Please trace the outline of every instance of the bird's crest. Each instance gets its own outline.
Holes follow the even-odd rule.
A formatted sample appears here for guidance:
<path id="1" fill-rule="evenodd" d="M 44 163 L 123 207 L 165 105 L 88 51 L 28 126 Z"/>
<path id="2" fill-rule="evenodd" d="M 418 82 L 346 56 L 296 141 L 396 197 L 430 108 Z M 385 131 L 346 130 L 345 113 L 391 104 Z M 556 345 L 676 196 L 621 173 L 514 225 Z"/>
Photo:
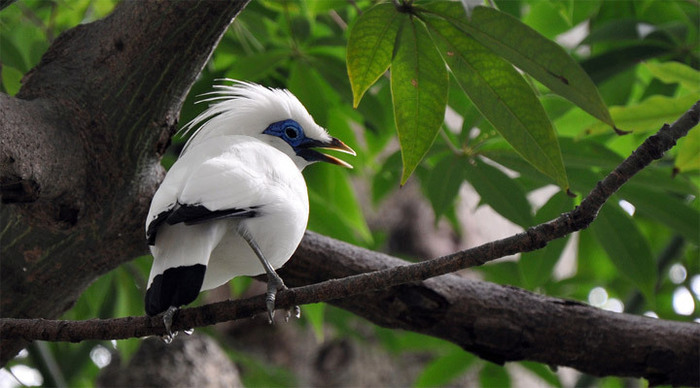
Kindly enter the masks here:
<path id="1" fill-rule="evenodd" d="M 231 82 L 231 85 L 218 84 L 212 87 L 217 90 L 202 95 L 206 97 L 197 103 L 208 102 L 212 103 L 206 110 L 184 126 L 178 133 L 182 136 L 191 135 L 182 152 L 184 154 L 188 148 L 208 138 L 225 135 L 244 135 L 259 137 L 269 124 L 286 119 L 293 119 L 301 125 L 308 136 L 320 140 L 327 140 L 331 139 L 326 130 L 316 124 L 311 116 L 300 102 L 292 93 L 285 89 L 277 89 L 265 87 L 254 83 L 229 79 L 222 79 L 221 81 Z"/>

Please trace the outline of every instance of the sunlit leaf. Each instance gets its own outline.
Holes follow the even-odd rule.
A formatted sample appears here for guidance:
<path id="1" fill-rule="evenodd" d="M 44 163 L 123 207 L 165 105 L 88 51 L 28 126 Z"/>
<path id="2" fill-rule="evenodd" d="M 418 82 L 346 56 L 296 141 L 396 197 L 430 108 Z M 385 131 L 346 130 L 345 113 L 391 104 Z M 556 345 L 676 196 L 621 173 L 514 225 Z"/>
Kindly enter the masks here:
<path id="1" fill-rule="evenodd" d="M 657 276 L 657 269 L 648 242 L 637 226 L 623 210 L 614 202 L 607 202 L 600 211 L 595 221 L 591 224 L 590 229 L 607 254 L 609 258 L 617 269 L 620 275 L 632 281 L 640 291 L 644 294 L 648 301 L 654 301 L 654 288 Z M 579 260 L 587 260 L 584 256 Z"/>
<path id="2" fill-rule="evenodd" d="M 391 88 L 395 120 L 402 152 L 403 168 L 401 184 L 404 184 L 428 151 L 443 123 L 448 91 L 448 77 L 447 70 L 425 27 L 421 22 L 410 16 L 406 15 L 397 42 L 396 53 L 391 65 Z"/>
<path id="3" fill-rule="evenodd" d="M 655 77 L 666 83 L 678 83 L 689 90 L 700 91 L 700 71 L 699 71 L 679 62 L 671 62 L 659 63 L 647 62 L 644 65 Z"/>
<path id="4" fill-rule="evenodd" d="M 698 95 L 689 94 L 678 97 L 656 96 L 650 97 L 638 104 L 626 106 L 614 106 L 609 109 L 619 129 L 639 133 L 643 133 L 653 131 L 657 131 L 666 123 L 672 123 L 692 107 L 694 103 L 698 101 Z M 604 133 L 610 129 L 598 123 L 585 132 L 589 135 Z"/>
<path id="5" fill-rule="evenodd" d="M 700 169 L 700 129 L 696 128 L 689 132 L 687 136 L 679 142 L 679 150 L 674 165 L 675 169 L 679 172 L 683 172 Z"/>
<path id="6" fill-rule="evenodd" d="M 14 96 L 19 90 L 21 86 L 21 81 L 23 74 L 18 70 L 12 67 L 8 66 L 3 66 L 0 70 L 2 73 L 2 85 L 5 92 L 9 95 Z"/>
<path id="7" fill-rule="evenodd" d="M 348 41 L 347 54 L 347 62 L 348 74 L 353 92 L 353 104 L 356 108 L 364 94 L 388 68 L 391 63 L 394 46 L 399 28 L 402 14 L 398 12 L 392 4 L 382 3 L 371 8 L 360 15 L 351 30 Z"/>
<path id="8" fill-rule="evenodd" d="M 445 18 L 493 52 L 509 61 L 514 65 L 526 72 L 556 93 L 569 100 L 600 120 L 613 127 L 614 125 L 607 108 L 596 87 L 588 75 L 574 59 L 560 46 L 510 15 L 488 7 L 476 7 L 469 22 L 455 10 L 461 6 L 457 3 L 436 2 L 427 8 Z"/>
<path id="9" fill-rule="evenodd" d="M 556 136 L 553 127 L 542 106 L 530 87 L 516 70 L 459 29 L 441 18 L 425 15 L 426 22 L 442 54 L 457 82 L 483 115 L 522 157 L 553 180 L 564 189 L 568 189 L 568 182 Z"/>

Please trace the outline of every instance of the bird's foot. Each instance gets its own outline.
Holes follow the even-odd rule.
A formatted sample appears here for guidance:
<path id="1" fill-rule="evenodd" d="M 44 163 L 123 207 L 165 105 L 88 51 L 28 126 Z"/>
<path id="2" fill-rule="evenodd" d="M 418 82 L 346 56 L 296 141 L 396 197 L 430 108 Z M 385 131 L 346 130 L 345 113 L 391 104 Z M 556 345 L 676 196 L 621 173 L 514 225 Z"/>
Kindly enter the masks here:
<path id="1" fill-rule="evenodd" d="M 275 312 L 275 305 L 276 295 L 278 291 L 284 290 L 288 289 L 280 277 L 272 275 L 273 276 L 269 276 L 268 283 L 268 287 L 266 295 L 266 303 L 268 315 L 268 322 L 272 325 Z M 292 315 L 292 310 L 294 310 L 294 316 L 298 319 L 301 315 L 301 311 L 298 305 L 288 309 L 287 308 L 285 315 L 285 320 L 287 323 Z"/>
<path id="2" fill-rule="evenodd" d="M 277 276 L 269 276 L 267 289 L 266 296 L 266 304 L 268 315 L 268 322 L 272 325 L 275 312 L 275 304 L 277 291 L 287 289 L 282 280 L 282 279 Z"/>
<path id="3" fill-rule="evenodd" d="M 299 306 L 293 306 L 293 307 L 286 310 L 285 318 L 285 322 L 288 322 L 292 314 L 295 318 L 299 319 L 301 316 L 301 311 Z M 294 311 L 293 315 L 292 311 Z"/>
<path id="4" fill-rule="evenodd" d="M 179 309 L 171 305 L 163 314 L 163 320 L 166 332 L 161 338 L 166 344 L 170 344 L 178 333 L 177 331 L 173 332 L 172 329 L 172 322 L 175 315 Z"/>

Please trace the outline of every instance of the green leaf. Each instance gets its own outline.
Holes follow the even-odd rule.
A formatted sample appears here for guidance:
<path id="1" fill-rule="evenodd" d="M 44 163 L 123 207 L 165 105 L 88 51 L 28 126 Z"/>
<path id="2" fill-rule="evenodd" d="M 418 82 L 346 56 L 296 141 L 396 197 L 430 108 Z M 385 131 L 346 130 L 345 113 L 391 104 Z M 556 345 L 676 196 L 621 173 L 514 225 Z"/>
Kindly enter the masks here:
<path id="1" fill-rule="evenodd" d="M 521 156 L 536 168 L 551 178 L 564 190 L 568 189 L 568 182 L 558 142 L 551 123 L 531 88 L 516 70 L 459 29 L 441 18 L 424 15 L 426 23 L 439 47 L 440 51 L 458 83 L 482 114 Z"/>
<path id="2" fill-rule="evenodd" d="M 551 242 L 544 248 L 535 251 L 522 253 L 519 262 L 520 272 L 524 283 L 528 288 L 533 289 L 543 285 L 551 278 L 552 272 L 561 255 L 569 238 L 561 238 Z M 537 213 L 534 221 L 538 224 L 557 218 L 561 214 L 572 210 L 573 206 L 573 199 L 564 193 L 560 191 L 551 198 Z"/>
<path id="3" fill-rule="evenodd" d="M 437 358 L 428 364 L 417 378 L 413 385 L 415 387 L 433 387 L 446 385 L 466 371 L 469 366 L 473 363 L 476 358 L 472 354 L 468 353 L 461 349 L 455 349 L 449 353 Z"/>
<path id="4" fill-rule="evenodd" d="M 497 365 L 492 363 L 485 363 L 484 368 L 480 371 L 479 376 L 479 385 L 482 387 L 511 387 L 510 375 L 504 366 Z"/>
<path id="5" fill-rule="evenodd" d="M 438 3 L 429 5 L 428 10 L 440 15 L 492 51 L 510 62 L 549 88 L 554 92 L 569 100 L 593 116 L 613 127 L 614 123 L 607 108 L 594 83 L 583 69 L 563 48 L 512 16 L 489 7 L 476 7 L 469 22 L 456 11 L 461 5 L 457 3 Z"/>
<path id="6" fill-rule="evenodd" d="M 310 324 L 313 329 L 316 339 L 318 343 L 323 343 L 324 339 L 324 329 L 325 303 L 315 303 L 313 304 L 304 305 L 303 308 L 302 314 L 305 318 Z"/>
<path id="7" fill-rule="evenodd" d="M 679 233 L 696 245 L 700 245 L 700 212 L 688 205 L 684 203 L 675 196 L 664 193 L 641 188 L 633 185 L 625 185 L 620 191 L 620 195 L 634 205 L 639 213 L 664 224 L 675 232 Z"/>
<path id="8" fill-rule="evenodd" d="M 638 104 L 626 106 L 615 106 L 609 109 L 617 125 L 621 130 L 630 131 L 637 133 L 643 133 L 653 131 L 657 131 L 662 127 L 664 123 L 671 123 L 684 114 L 697 100 L 697 95 L 689 94 L 677 97 L 655 96 L 650 97 Z M 606 127 L 598 124 L 586 131 L 586 134 L 591 135 L 605 133 L 610 129 Z"/>
<path id="9" fill-rule="evenodd" d="M 595 221 L 591 224 L 590 229 L 607 254 L 609 258 L 617 269 L 619 274 L 631 280 L 645 296 L 649 302 L 654 300 L 654 291 L 657 275 L 657 269 L 647 240 L 627 214 L 615 202 L 608 202 L 600 211 Z M 580 260 L 587 260 L 583 256 Z"/>
<path id="10" fill-rule="evenodd" d="M 674 62 L 656 63 L 648 62 L 643 65 L 657 78 L 666 83 L 679 83 L 684 87 L 692 91 L 700 91 L 700 73 L 699 71 L 679 62 Z"/>
<path id="11" fill-rule="evenodd" d="M 468 159 L 451 154 L 437 161 L 426 181 L 422 186 L 423 190 L 430 201 L 434 210 L 437 221 L 454 202 L 460 187 L 466 176 L 464 171 L 473 167 L 468 164 Z"/>
<path id="12" fill-rule="evenodd" d="M 629 43 L 632 42 L 637 43 L 640 38 L 638 30 L 640 22 L 634 18 L 617 18 L 617 19 L 605 22 L 594 27 L 588 35 L 578 45 L 590 45 L 598 43 L 613 42 L 625 42 Z"/>
<path id="13" fill-rule="evenodd" d="M 391 65 L 391 89 L 395 120 L 402 152 L 403 169 L 401 184 L 404 184 L 428 151 L 443 123 L 448 93 L 448 75 L 447 70 L 424 25 L 410 15 L 404 19 L 397 43 L 396 54 Z"/>
<path id="14" fill-rule="evenodd" d="M 679 172 L 685 172 L 691 170 L 696 170 L 700 169 L 700 150 L 700 130 L 696 129 L 690 131 L 687 136 L 679 141 L 679 150 L 673 167 Z"/>
<path id="15" fill-rule="evenodd" d="M 359 245 L 366 246 L 372 241 L 372 237 L 346 172 L 336 166 L 318 164 L 306 169 L 304 173 L 309 189 L 310 213 L 308 228 L 323 234 Z"/>
<path id="16" fill-rule="evenodd" d="M 294 62 L 291 67 L 289 78 L 287 82 L 288 89 L 299 99 L 318 124 L 322 126 L 327 126 L 329 110 L 329 106 L 335 106 L 340 101 L 340 97 L 334 91 L 330 89 L 325 81 L 316 70 L 301 62 Z"/>
<path id="17" fill-rule="evenodd" d="M 1 66 L 0 70 L 2 73 L 1 77 L 2 81 L 2 85 L 7 94 L 13 96 L 18 92 L 21 87 L 21 81 L 23 74 L 18 70 L 12 67 L 8 66 Z"/>
<path id="18" fill-rule="evenodd" d="M 262 80 L 276 68 L 285 59 L 291 56 L 290 50 L 270 50 L 263 52 L 245 56 L 235 57 L 231 57 L 231 62 L 229 66 L 224 63 L 220 64 L 220 69 L 224 66 L 228 67 L 227 77 L 235 79 L 254 81 L 258 81 Z M 223 62 L 222 58 L 218 60 Z"/>
<path id="19" fill-rule="evenodd" d="M 559 138 L 565 164 L 567 167 L 579 167 L 583 168 L 598 167 L 603 167 L 607 169 L 613 169 L 623 161 L 623 158 L 609 149 L 604 145 L 598 142 L 586 139 L 574 139 L 563 137 Z"/>
<path id="20" fill-rule="evenodd" d="M 465 167 L 463 172 L 467 180 L 474 188 L 480 196 L 482 202 L 487 204 L 493 208 L 498 213 L 512 222 L 525 228 L 532 226 L 534 221 L 532 214 L 531 206 L 527 200 L 525 191 L 517 182 L 498 169 L 482 161 L 477 161 L 475 165 Z"/>
<path id="21" fill-rule="evenodd" d="M 581 62 L 581 66 L 594 82 L 599 84 L 607 80 L 615 75 L 636 65 L 640 62 L 648 59 L 661 56 L 669 53 L 670 49 L 654 43 L 645 43 L 621 48 L 614 50 L 608 51 L 602 54 L 587 59 Z M 615 119 L 614 114 L 611 118 Z"/>
<path id="22" fill-rule="evenodd" d="M 353 93 L 353 103 L 354 107 L 358 106 L 363 95 L 390 66 L 395 43 L 400 24 L 402 14 L 397 11 L 391 3 L 382 3 L 371 8 L 360 15 L 350 32 L 347 48 L 347 67 Z"/>
<path id="23" fill-rule="evenodd" d="M 9 34 L 0 34 L 0 60 L 2 63 L 2 67 L 3 71 L 7 67 L 11 67 L 20 73 L 28 71 L 29 69 L 21 52 L 16 43 L 11 39 Z"/>
<path id="24" fill-rule="evenodd" d="M 400 179 L 401 167 L 401 158 L 400 151 L 397 151 L 386 159 L 377 173 L 372 177 L 372 202 L 376 205 L 397 187 L 396 181 Z"/>
<path id="25" fill-rule="evenodd" d="M 529 361 L 522 361 L 518 363 L 532 372 L 542 379 L 548 384 L 553 387 L 562 387 L 562 384 L 557 374 L 553 371 L 552 367 L 545 365 L 541 363 Z"/>

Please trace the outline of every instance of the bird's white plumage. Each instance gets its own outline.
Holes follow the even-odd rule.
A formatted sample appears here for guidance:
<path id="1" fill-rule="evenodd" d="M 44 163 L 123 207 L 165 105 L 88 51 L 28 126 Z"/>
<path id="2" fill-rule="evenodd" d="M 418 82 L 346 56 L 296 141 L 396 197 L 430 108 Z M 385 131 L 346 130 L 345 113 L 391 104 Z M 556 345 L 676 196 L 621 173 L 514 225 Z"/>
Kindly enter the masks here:
<path id="1" fill-rule="evenodd" d="M 260 215 L 252 218 L 218 220 L 196 225 L 174 224 L 161 226 L 158 231 L 156 243 L 151 249 L 155 260 L 149 279 L 149 286 L 156 275 L 162 273 L 166 268 L 196 264 L 208 265 L 202 290 L 214 288 L 236 276 L 245 275 L 251 276 L 264 273 L 264 269 L 250 248 L 235 231 L 239 223 L 243 223 L 274 268 L 279 268 L 291 255 L 299 244 L 308 221 L 308 197 L 305 183 L 300 171 L 287 155 L 257 139 L 247 136 L 227 136 L 223 135 L 196 144 L 172 166 L 160 189 L 154 197 L 147 220 L 153 221 L 157 215 L 178 204 L 201 204 L 212 210 L 256 207 Z"/>
<path id="2" fill-rule="evenodd" d="M 266 272 L 277 279 L 275 287 L 284 286 L 272 269 L 267 272 L 260 261 L 266 261 L 275 269 L 281 267 L 290 257 L 300 242 L 307 224 L 309 210 L 307 189 L 301 170 L 310 163 L 320 160 L 349 167 L 347 163 L 310 149 L 316 147 L 334 149 L 354 154 L 352 150 L 316 124 L 304 107 L 290 92 L 249 83 L 232 81 L 232 86 L 218 85 L 207 100 L 213 104 L 182 130 L 193 133 L 179 157 L 169 171 L 153 199 L 146 223 L 146 233 L 154 259 L 148 283 L 146 308 L 150 315 L 193 301 L 198 291 L 214 288 L 239 275 L 258 275 Z M 193 283 L 185 290 L 179 290 L 177 282 L 180 278 Z M 259 247 L 263 257 L 256 255 L 252 245 Z M 269 310 L 274 306 L 274 288 L 267 293 L 273 293 Z M 200 288 L 201 268 L 205 268 L 203 281 Z"/>

